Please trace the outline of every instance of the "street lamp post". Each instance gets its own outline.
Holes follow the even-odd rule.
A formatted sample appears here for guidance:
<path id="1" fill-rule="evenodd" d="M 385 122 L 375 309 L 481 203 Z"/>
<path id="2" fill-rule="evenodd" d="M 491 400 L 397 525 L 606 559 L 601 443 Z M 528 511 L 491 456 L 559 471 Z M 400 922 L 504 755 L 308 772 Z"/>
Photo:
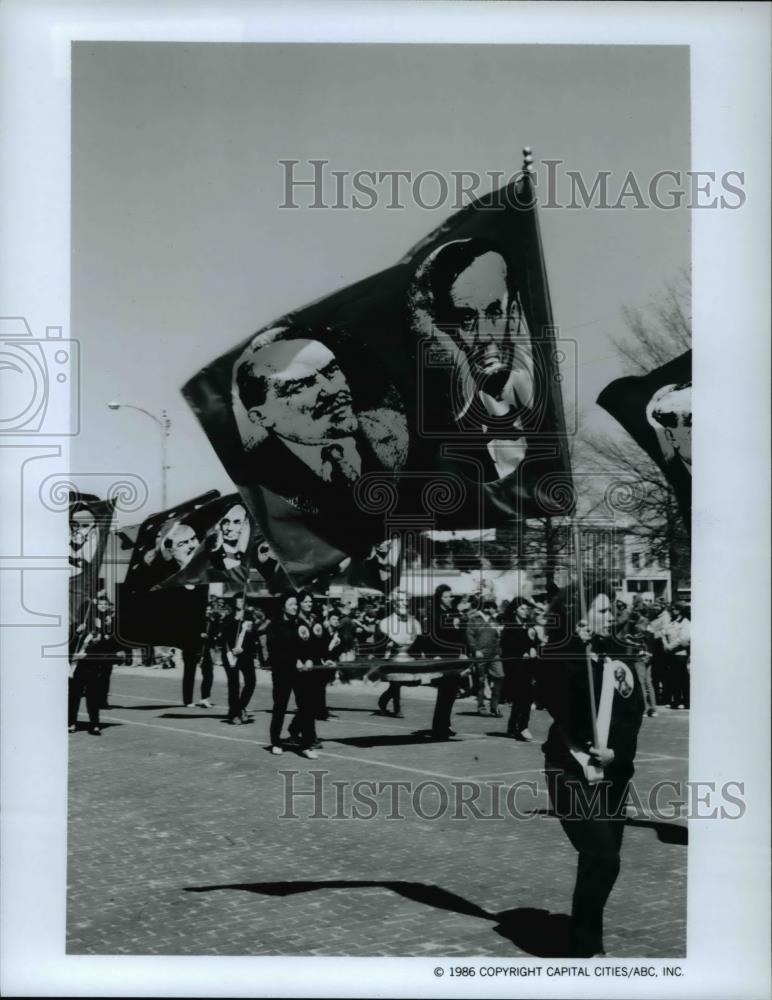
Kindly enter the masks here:
<path id="1" fill-rule="evenodd" d="M 109 409 L 113 410 L 126 409 L 131 409 L 144 414 L 154 421 L 161 430 L 161 444 L 162 448 L 161 465 L 162 509 L 165 510 L 167 506 L 167 471 L 169 467 L 167 463 L 167 444 L 170 432 L 171 422 L 165 409 L 161 411 L 160 417 L 139 406 L 114 401 L 107 404 Z"/>

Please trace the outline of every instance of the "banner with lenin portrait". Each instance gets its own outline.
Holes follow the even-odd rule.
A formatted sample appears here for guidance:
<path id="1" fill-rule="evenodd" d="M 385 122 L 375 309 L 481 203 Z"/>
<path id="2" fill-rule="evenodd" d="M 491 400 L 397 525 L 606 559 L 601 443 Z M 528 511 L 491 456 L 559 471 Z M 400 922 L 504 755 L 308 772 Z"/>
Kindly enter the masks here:
<path id="1" fill-rule="evenodd" d="M 342 554 L 361 559 L 387 536 L 386 520 L 448 528 L 491 527 L 505 519 L 571 512 L 570 471 L 552 318 L 531 179 L 527 173 L 451 217 L 394 266 L 276 320 L 203 368 L 182 389 L 219 457 L 283 563 L 317 569 L 336 564 Z"/>

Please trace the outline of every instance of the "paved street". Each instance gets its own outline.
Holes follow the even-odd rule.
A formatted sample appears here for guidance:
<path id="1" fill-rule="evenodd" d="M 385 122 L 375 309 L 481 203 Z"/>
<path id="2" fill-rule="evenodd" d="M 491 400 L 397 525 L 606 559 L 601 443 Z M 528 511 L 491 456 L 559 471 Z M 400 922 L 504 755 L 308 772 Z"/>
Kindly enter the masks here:
<path id="1" fill-rule="evenodd" d="M 414 956 L 554 956 L 567 924 L 577 858 L 557 820 L 548 814 L 540 745 L 548 726 L 546 712 L 532 713 L 533 745 L 503 738 L 506 719 L 478 718 L 474 698 L 458 701 L 454 715 L 455 740 L 425 744 L 414 732 L 430 724 L 434 691 L 404 688 L 402 721 L 371 714 L 382 686 L 360 682 L 330 687 L 328 703 L 339 719 L 318 724 L 324 746 L 315 762 L 290 752 L 274 757 L 266 750 L 271 676 L 260 670 L 251 726 L 231 727 L 224 722 L 225 686 L 221 670 L 216 670 L 213 710 L 181 708 L 179 671 L 121 668 L 112 675 L 111 710 L 103 712 L 103 736 L 93 738 L 84 727 L 69 738 L 68 952 L 72 954 Z M 627 822 L 621 874 L 606 910 L 606 950 L 616 956 L 684 956 L 686 940 L 686 842 L 684 822 L 658 823 L 641 815 Z M 635 788 L 643 801 L 654 781 L 687 779 L 688 713 L 662 710 L 656 719 L 644 719 Z M 413 788 L 369 785 L 369 795 L 379 808 L 375 818 L 353 818 L 352 784 L 360 782 L 410 782 Z M 459 801 L 459 791 L 468 798 L 479 785 L 478 817 Z M 521 818 L 507 815 L 507 787 L 525 781 L 511 804 Z M 316 779 L 318 796 L 295 797 L 287 810 L 287 789 L 311 790 Z M 493 791 L 496 782 L 503 784 L 498 811 Z M 376 810 L 359 803 L 360 817 Z M 298 818 L 279 818 L 288 810 Z"/>

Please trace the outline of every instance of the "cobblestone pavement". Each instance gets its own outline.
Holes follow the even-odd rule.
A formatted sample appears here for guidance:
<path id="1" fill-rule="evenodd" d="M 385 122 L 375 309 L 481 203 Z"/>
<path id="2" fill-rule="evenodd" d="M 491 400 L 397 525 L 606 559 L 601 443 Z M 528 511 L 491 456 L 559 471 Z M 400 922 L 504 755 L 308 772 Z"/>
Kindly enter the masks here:
<path id="1" fill-rule="evenodd" d="M 289 752 L 273 757 L 266 749 L 271 676 L 260 671 L 252 726 L 230 727 L 224 722 L 225 686 L 221 673 L 215 680 L 213 710 L 181 708 L 179 672 L 124 668 L 113 673 L 112 710 L 103 712 L 103 736 L 94 738 L 84 729 L 69 737 L 68 950 L 70 954 L 404 956 L 548 956 L 566 953 L 555 947 L 566 929 L 577 859 L 556 819 L 547 814 L 540 745 L 548 726 L 546 712 L 532 713 L 533 744 L 517 743 L 502 736 L 507 719 L 479 718 L 473 698 L 457 702 L 453 719 L 458 736 L 448 743 L 425 743 L 414 731 L 430 724 L 433 690 L 404 689 L 402 721 L 371 714 L 382 686 L 362 682 L 330 687 L 328 703 L 339 719 L 318 725 L 324 746 L 315 762 Z M 606 909 L 606 949 L 611 956 L 683 957 L 686 944 L 686 832 L 683 820 L 657 824 L 639 815 L 626 828 L 622 872 Z M 635 787 L 643 802 L 654 781 L 687 779 L 688 713 L 662 710 L 657 718 L 644 720 Z M 366 790 L 381 808 L 375 818 L 352 818 L 351 784 L 361 780 L 392 784 Z M 524 817 L 507 816 L 507 788 L 526 781 L 511 801 Z M 479 786 L 478 817 L 458 800 Z M 500 784 L 498 818 L 492 786 Z M 317 795 L 287 796 L 316 788 Z M 360 815 L 373 811 L 360 801 Z"/>

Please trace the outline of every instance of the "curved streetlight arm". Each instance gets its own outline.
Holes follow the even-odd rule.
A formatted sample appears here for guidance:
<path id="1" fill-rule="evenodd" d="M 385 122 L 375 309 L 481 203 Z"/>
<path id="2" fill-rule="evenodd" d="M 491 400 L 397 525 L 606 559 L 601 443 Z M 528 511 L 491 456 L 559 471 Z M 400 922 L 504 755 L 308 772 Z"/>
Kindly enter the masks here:
<path id="1" fill-rule="evenodd" d="M 131 404 L 120 403 L 116 408 L 133 409 L 146 415 L 161 427 L 165 433 L 168 429 L 168 418 L 162 419 L 158 417 L 149 411 L 141 407 Z M 164 413 L 165 418 L 165 410 Z"/>
<path id="2" fill-rule="evenodd" d="M 157 416 L 144 408 L 133 404 L 117 403 L 111 403 L 107 406 L 115 411 L 122 408 L 134 410 L 144 414 L 154 421 L 161 428 L 162 438 L 161 484 L 162 488 L 162 508 L 167 509 L 167 489 L 166 480 L 168 467 L 166 454 L 167 440 L 170 434 L 171 422 L 165 409 L 161 411 L 161 417 Z"/>

